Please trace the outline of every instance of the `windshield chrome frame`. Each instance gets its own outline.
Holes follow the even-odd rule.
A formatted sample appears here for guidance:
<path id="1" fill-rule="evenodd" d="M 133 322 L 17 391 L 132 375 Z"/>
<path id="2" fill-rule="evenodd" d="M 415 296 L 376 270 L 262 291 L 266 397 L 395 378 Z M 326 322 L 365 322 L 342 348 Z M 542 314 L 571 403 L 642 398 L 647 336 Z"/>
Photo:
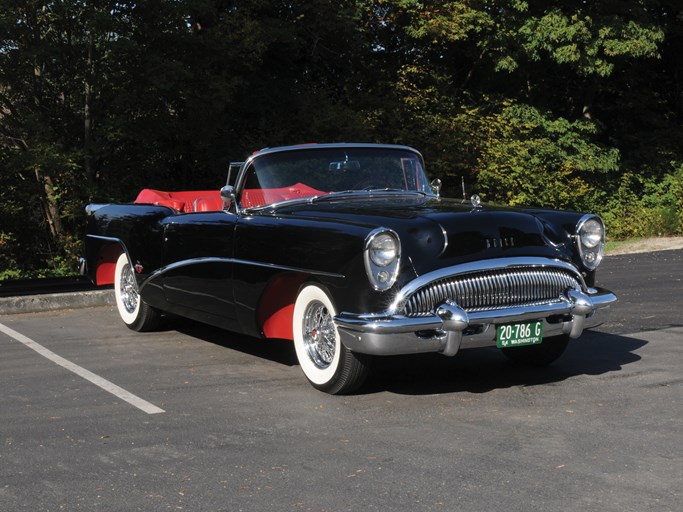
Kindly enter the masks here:
<path id="1" fill-rule="evenodd" d="M 264 210 L 288 204 L 293 204 L 311 202 L 310 200 L 314 198 L 324 197 L 329 194 L 299 198 L 253 207 L 243 208 L 241 205 L 241 195 L 243 190 L 247 172 L 255 160 L 263 156 L 280 153 L 298 151 L 333 149 L 382 149 L 406 151 L 415 154 L 418 158 L 423 171 L 426 176 L 424 159 L 421 153 L 415 149 L 409 146 L 386 144 L 360 143 L 325 143 L 321 144 L 311 144 L 287 146 L 271 148 L 265 148 L 249 156 L 243 163 L 239 171 L 235 185 L 235 194 L 238 199 L 235 203 L 235 210 L 238 214 Z M 360 193 L 371 193 L 374 191 L 364 191 L 361 190 L 348 192 L 351 194 Z M 420 191 L 401 191 L 408 192 L 421 193 L 428 197 L 428 194 Z"/>

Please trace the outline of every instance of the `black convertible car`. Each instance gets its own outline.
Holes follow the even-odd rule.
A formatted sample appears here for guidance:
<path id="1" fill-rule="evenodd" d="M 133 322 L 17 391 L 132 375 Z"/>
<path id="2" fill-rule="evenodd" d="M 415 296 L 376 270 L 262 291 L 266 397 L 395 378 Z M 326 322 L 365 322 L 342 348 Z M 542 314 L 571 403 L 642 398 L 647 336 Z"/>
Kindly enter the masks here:
<path id="1" fill-rule="evenodd" d="M 480 204 L 476 196 L 467 201 L 439 198 L 439 181 L 428 182 L 420 152 L 405 146 L 364 144 L 315 144 L 262 150 L 230 168 L 227 185 L 220 190 L 171 192 L 144 189 L 132 205 L 87 205 L 86 272 L 96 284 L 114 284 L 118 311 L 126 326 L 139 331 L 155 329 L 162 314 L 171 313 L 256 337 L 292 340 L 304 374 L 315 388 L 331 393 L 349 393 L 364 382 L 373 356 L 432 352 L 453 356 L 463 347 L 496 345 L 514 362 L 533 365 L 549 364 L 561 355 L 570 340 L 598 322 L 596 311 L 617 301 L 614 293 L 595 287 L 595 272 L 602 258 L 605 234 L 602 220 L 595 215 L 553 210 L 501 208 Z"/>

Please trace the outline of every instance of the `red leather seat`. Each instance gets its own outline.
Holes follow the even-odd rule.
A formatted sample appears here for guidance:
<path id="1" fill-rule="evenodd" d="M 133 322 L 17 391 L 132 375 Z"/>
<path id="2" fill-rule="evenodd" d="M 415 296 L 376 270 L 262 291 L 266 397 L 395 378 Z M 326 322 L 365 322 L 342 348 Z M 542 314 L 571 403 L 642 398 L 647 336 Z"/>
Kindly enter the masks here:
<path id="1" fill-rule="evenodd" d="M 223 200 L 219 197 L 199 197 L 194 202 L 194 211 L 197 212 L 220 211 L 223 209 Z"/>
<path id="2" fill-rule="evenodd" d="M 189 213 L 197 211 L 221 211 L 223 206 L 219 191 L 215 190 L 170 192 L 151 189 L 143 189 L 135 199 L 134 204 L 149 204 L 161 206 L 166 206 L 174 209 L 179 212 Z"/>

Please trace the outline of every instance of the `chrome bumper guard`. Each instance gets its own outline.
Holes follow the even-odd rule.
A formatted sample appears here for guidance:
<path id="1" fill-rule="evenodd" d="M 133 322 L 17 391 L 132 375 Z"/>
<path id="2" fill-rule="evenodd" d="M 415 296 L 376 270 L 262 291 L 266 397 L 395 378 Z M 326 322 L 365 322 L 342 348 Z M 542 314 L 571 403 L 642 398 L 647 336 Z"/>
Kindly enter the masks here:
<path id="1" fill-rule="evenodd" d="M 600 288 L 589 288 L 587 293 L 570 288 L 559 302 L 547 304 L 468 312 L 448 300 L 437 307 L 435 316 L 411 317 L 399 315 L 358 315 L 342 313 L 334 318 L 342 342 L 349 349 L 356 352 L 377 355 L 392 355 L 433 352 L 453 357 L 463 347 L 496 345 L 496 325 L 536 320 L 544 320 L 544 336 L 566 334 L 573 338 L 579 337 L 585 328 L 594 327 L 600 324 L 595 311 L 609 306 L 617 301 L 617 297 L 608 290 Z"/>

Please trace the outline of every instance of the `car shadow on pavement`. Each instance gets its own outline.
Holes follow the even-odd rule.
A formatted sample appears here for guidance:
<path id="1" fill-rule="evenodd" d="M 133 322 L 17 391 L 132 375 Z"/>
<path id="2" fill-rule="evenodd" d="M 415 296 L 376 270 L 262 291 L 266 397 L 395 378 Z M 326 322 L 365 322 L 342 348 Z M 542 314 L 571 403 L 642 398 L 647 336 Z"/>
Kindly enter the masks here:
<path id="1" fill-rule="evenodd" d="M 356 394 L 368 394 L 387 392 L 410 395 L 435 394 L 457 392 L 486 393 L 496 389 L 523 386 L 534 386 L 556 383 L 578 375 L 599 375 L 621 371 L 623 367 L 642 359 L 634 352 L 649 343 L 641 339 L 588 330 L 580 339 L 571 341 L 564 355 L 550 366 L 538 368 L 518 366 L 512 363 L 495 347 L 462 350 L 453 358 L 435 354 L 423 354 L 374 358 L 372 371 L 368 381 Z M 174 318 L 168 322 L 167 328 L 201 340 L 290 367 L 298 365 L 292 342 L 287 340 L 265 340 L 237 334 L 218 328 L 181 318 Z"/>
<path id="2" fill-rule="evenodd" d="M 179 317 L 167 319 L 166 328 L 217 345 L 287 366 L 293 366 L 298 365 L 293 345 L 290 340 L 266 340 L 247 336 Z"/>
<path id="3" fill-rule="evenodd" d="M 560 382 L 579 375 L 599 375 L 621 371 L 623 367 L 642 359 L 634 351 L 646 345 L 647 341 L 635 338 L 597 332 L 587 332 L 579 339 L 571 342 L 562 357 L 547 367 L 524 367 L 513 364 L 496 347 L 461 350 L 453 359 L 433 354 L 376 358 L 371 379 L 359 393 L 390 392 L 409 395 L 434 394 L 457 392 L 486 393 L 496 389 L 545 385 Z"/>

